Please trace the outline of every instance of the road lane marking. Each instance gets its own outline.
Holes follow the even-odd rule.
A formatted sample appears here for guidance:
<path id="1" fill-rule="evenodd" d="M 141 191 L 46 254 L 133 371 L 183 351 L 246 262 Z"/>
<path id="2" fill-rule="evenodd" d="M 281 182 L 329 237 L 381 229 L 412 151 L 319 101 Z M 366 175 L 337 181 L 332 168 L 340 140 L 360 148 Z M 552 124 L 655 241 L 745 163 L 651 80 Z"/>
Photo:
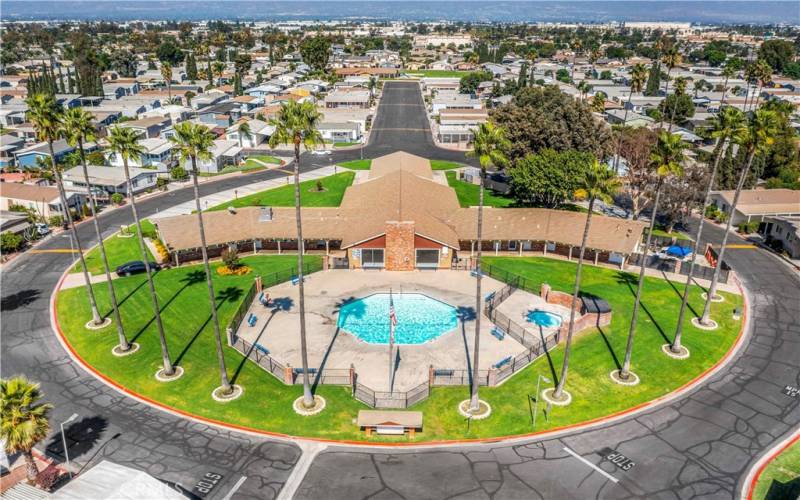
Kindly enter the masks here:
<path id="1" fill-rule="evenodd" d="M 234 485 L 230 490 L 223 498 L 222 500 L 230 500 L 232 497 L 241 486 L 247 479 L 247 477 L 246 476 L 242 476 Z"/>
<path id="2" fill-rule="evenodd" d="M 78 250 L 66 249 L 32 249 L 27 251 L 27 253 L 35 254 L 58 253 L 74 253 Z"/>
<path id="3" fill-rule="evenodd" d="M 606 472 L 577 453 L 567 447 L 563 447 L 563 450 L 598 472 L 614 483 L 618 483 L 620 481 L 610 474 Z"/>
<path id="4" fill-rule="evenodd" d="M 753 249 L 758 248 L 754 245 L 750 244 L 734 244 L 730 245 L 727 245 L 727 248 L 732 249 Z"/>

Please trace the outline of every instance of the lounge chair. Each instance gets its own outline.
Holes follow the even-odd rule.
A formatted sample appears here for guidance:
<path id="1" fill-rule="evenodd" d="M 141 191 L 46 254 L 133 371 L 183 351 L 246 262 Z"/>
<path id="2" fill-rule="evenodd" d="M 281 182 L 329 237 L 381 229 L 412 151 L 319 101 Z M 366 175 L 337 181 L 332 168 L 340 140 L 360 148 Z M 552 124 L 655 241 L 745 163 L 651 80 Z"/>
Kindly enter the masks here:
<path id="1" fill-rule="evenodd" d="M 500 368 L 506 364 L 510 363 L 512 359 L 512 356 L 508 356 L 493 365 L 493 368 L 498 369 Z"/>
<path id="2" fill-rule="evenodd" d="M 252 313 L 251 312 L 247 319 L 247 322 L 250 327 L 254 327 L 256 324 L 258 320 L 257 316 Z"/>
<path id="3" fill-rule="evenodd" d="M 263 346 L 257 343 L 254 346 L 256 350 L 257 350 L 266 355 L 269 355 L 269 350 Z"/>
<path id="4" fill-rule="evenodd" d="M 292 285 L 297 285 L 300 281 L 299 277 L 295 275 L 294 274 L 291 278 L 291 281 Z M 303 278 L 303 281 L 307 280 L 306 279 L 305 275 Z"/>
<path id="5" fill-rule="evenodd" d="M 501 341 L 505 339 L 504 338 L 506 334 L 503 329 L 500 328 L 496 326 L 491 329 L 491 334 Z"/>

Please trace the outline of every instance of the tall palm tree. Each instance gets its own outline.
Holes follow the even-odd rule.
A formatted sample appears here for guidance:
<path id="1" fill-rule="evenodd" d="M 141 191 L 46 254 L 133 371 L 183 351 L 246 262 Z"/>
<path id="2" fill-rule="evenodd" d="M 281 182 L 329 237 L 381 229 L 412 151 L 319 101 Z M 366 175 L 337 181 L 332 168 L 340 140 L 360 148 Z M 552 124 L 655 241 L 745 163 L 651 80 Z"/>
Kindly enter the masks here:
<path id="1" fill-rule="evenodd" d="M 31 450 L 35 445 L 46 438 L 50 429 L 48 417 L 53 405 L 39 402 L 43 395 L 38 384 L 30 382 L 27 378 L 19 376 L 8 379 L 0 379 L 0 413 L 2 417 L 0 421 L 0 437 L 5 443 L 5 452 L 10 453 L 21 453 L 25 459 L 28 482 L 33 483 L 38 475 L 38 469 Z"/>
<path id="2" fill-rule="evenodd" d="M 679 135 L 674 135 L 662 130 L 651 154 L 651 160 L 656 170 L 657 178 L 655 190 L 655 195 L 650 224 L 640 264 L 640 271 L 632 316 L 627 340 L 626 349 L 623 365 L 618 374 L 620 379 L 627 380 L 630 375 L 630 368 L 633 344 L 635 334 L 644 282 L 647 259 L 652 237 L 656 223 L 661 192 L 665 178 L 672 175 L 681 176 L 683 171 L 682 164 L 686 145 L 681 139 Z"/>
<path id="3" fill-rule="evenodd" d="M 281 144 L 294 144 L 294 172 L 295 210 L 297 233 L 297 244 L 298 248 L 297 271 L 299 294 L 298 306 L 300 322 L 301 354 L 303 373 L 303 405 L 308 408 L 313 407 L 314 401 L 309 382 L 307 345 L 306 334 L 303 265 L 304 242 L 302 232 L 300 184 L 300 157 L 301 145 L 307 150 L 312 149 L 324 141 L 318 129 L 322 116 L 311 101 L 300 103 L 294 101 L 290 101 L 282 106 L 275 119 L 269 121 L 276 128 L 269 140 L 270 147 L 274 148 Z"/>
<path id="4" fill-rule="evenodd" d="M 166 61 L 161 63 L 160 71 L 163 78 L 167 87 L 168 93 L 168 100 L 171 105 L 172 102 L 171 91 L 171 87 L 173 74 L 172 67 L 170 63 Z"/>
<path id="5" fill-rule="evenodd" d="M 188 161 L 191 162 L 194 194 L 203 262 L 205 271 L 215 339 L 217 358 L 219 366 L 222 392 L 226 396 L 234 391 L 229 380 L 226 367 L 216 306 L 216 301 L 208 255 L 206 239 L 199 193 L 197 160 L 208 160 L 212 158 L 210 151 L 213 147 L 214 136 L 206 126 L 189 122 L 181 122 L 174 127 L 175 133 L 170 139 L 184 164 Z"/>
<path id="6" fill-rule="evenodd" d="M 606 99 L 606 94 L 601 91 L 597 91 L 592 98 L 591 108 L 593 112 L 599 113 L 603 113 L 605 109 Z"/>
<path id="7" fill-rule="evenodd" d="M 482 246 L 483 210 L 484 200 L 484 185 L 487 169 L 491 166 L 498 168 L 503 168 L 509 164 L 504 152 L 510 147 L 510 141 L 506 138 L 505 129 L 488 122 L 481 125 L 474 133 L 473 150 L 468 152 L 468 156 L 478 158 L 481 171 L 480 175 L 478 212 L 477 223 L 477 252 L 475 268 L 476 274 L 476 302 L 475 335 L 473 351 L 473 362 L 472 367 L 473 371 L 470 404 L 469 410 L 476 413 L 479 409 L 478 386 L 479 351 L 480 341 L 480 323 L 482 312 L 482 296 L 481 291 L 482 275 L 481 268 Z"/>
<path id="8" fill-rule="evenodd" d="M 645 65 L 640 63 L 633 66 L 631 70 L 630 85 L 630 91 L 625 108 L 624 113 L 622 127 L 626 126 L 628 114 L 632 97 L 634 93 L 641 93 L 648 78 L 648 71 Z M 621 145 L 622 137 L 622 133 L 618 134 L 615 150 L 614 167 L 614 171 L 618 174 L 619 166 L 619 149 Z"/>
<path id="9" fill-rule="evenodd" d="M 591 70 L 592 78 L 595 78 L 595 68 L 596 62 L 601 58 L 602 54 L 598 46 L 591 49 L 589 56 L 589 60 L 591 64 Z"/>
<path id="10" fill-rule="evenodd" d="M 722 75 L 725 79 L 723 85 L 723 87 L 720 105 L 721 107 L 726 101 L 727 92 L 728 88 L 728 82 L 730 78 L 736 75 L 737 71 L 734 65 L 731 61 L 728 61 L 723 68 Z"/>
<path id="11" fill-rule="evenodd" d="M 222 83 L 222 79 L 225 68 L 225 64 L 219 61 L 215 61 L 213 64 L 213 69 L 214 73 L 218 75 L 218 81 L 217 85 L 220 86 Z"/>
<path id="12" fill-rule="evenodd" d="M 127 352 L 131 347 L 126 337 L 112 280 L 110 267 L 96 211 L 96 203 L 90 181 L 84 147 L 84 143 L 95 141 L 95 128 L 92 122 L 95 116 L 81 108 L 70 108 L 64 114 L 62 128 L 63 133 L 70 145 L 77 148 L 80 158 L 91 214 L 106 277 L 109 295 L 116 324 L 119 343 L 116 350 L 120 353 Z"/>
<path id="13" fill-rule="evenodd" d="M 711 302 L 716 296 L 720 272 L 735 211 L 740 195 L 756 154 L 761 153 L 774 142 L 779 129 L 779 120 L 778 115 L 774 110 L 758 109 L 751 115 L 745 132 L 738 137 L 739 147 L 744 147 L 747 153 L 747 161 L 741 171 L 732 202 L 728 210 L 726 227 L 709 289 L 700 323 L 704 325 L 709 325 Z"/>
<path id="14" fill-rule="evenodd" d="M 553 395 L 554 399 L 562 399 L 568 373 L 569 361 L 574 330 L 575 314 L 580 291 L 581 275 L 585 252 L 591 225 L 594 205 L 597 200 L 609 202 L 621 186 L 620 180 L 612 170 L 595 160 L 593 164 L 588 168 L 579 181 L 579 193 L 585 198 L 589 200 L 589 206 L 582 238 L 575 277 L 575 282 L 571 305 L 570 318 L 564 351 L 564 358 L 560 377 Z"/>
<path id="15" fill-rule="evenodd" d="M 700 249 L 701 241 L 705 218 L 705 210 L 709 203 L 710 192 L 714 188 L 718 167 L 721 159 L 725 153 L 728 141 L 732 139 L 739 140 L 746 130 L 744 113 L 736 108 L 726 106 L 714 118 L 712 135 L 716 140 L 715 149 L 716 153 L 706 188 L 702 206 L 700 208 L 700 218 L 695 236 L 695 242 L 681 304 L 674 339 L 670 347 L 671 351 L 679 354 L 682 350 L 681 344 L 683 325 L 697 255 Z"/>
<path id="16" fill-rule="evenodd" d="M 756 63 L 753 72 L 754 77 L 757 83 L 757 88 L 755 97 L 751 104 L 751 109 L 756 109 L 759 104 L 761 90 L 772 81 L 772 69 L 768 63 L 764 59 L 759 59 Z"/>
<path id="17" fill-rule="evenodd" d="M 673 46 L 666 50 L 662 58 L 662 62 L 668 67 L 665 85 L 665 99 L 668 95 L 669 91 L 669 86 L 670 74 L 673 68 L 681 64 L 682 60 L 682 56 L 675 46 Z M 659 131 L 663 125 L 663 119 L 664 113 L 662 113 L 659 122 Z"/>
<path id="18" fill-rule="evenodd" d="M 238 126 L 238 130 L 239 146 L 243 148 L 243 138 L 250 140 L 253 136 L 249 123 L 245 121 Z"/>
<path id="19" fill-rule="evenodd" d="M 56 103 L 53 97 L 40 94 L 35 94 L 27 100 L 28 108 L 28 118 L 34 126 L 38 140 L 47 142 L 50 154 L 50 163 L 52 174 L 57 186 L 59 193 L 61 208 L 65 220 L 69 226 L 80 260 L 94 325 L 101 325 L 104 321 L 99 312 L 83 252 L 82 244 L 75 226 L 67 200 L 66 192 L 64 188 L 61 172 L 57 166 L 53 143 L 63 137 L 62 121 L 63 117 L 63 111 Z"/>
<path id="20" fill-rule="evenodd" d="M 573 51 L 572 60 L 572 64 L 570 76 L 570 80 L 574 83 L 574 75 L 576 58 L 578 53 L 582 47 L 582 43 L 580 39 L 575 39 L 571 45 Z"/>
<path id="21" fill-rule="evenodd" d="M 129 161 L 139 159 L 144 152 L 143 146 L 138 143 L 138 134 L 134 129 L 116 126 L 109 128 L 110 132 L 107 138 L 109 145 L 109 150 L 119 155 L 122 159 L 128 195 L 134 220 L 137 228 L 140 253 L 144 266 L 153 308 L 160 343 L 164 376 L 169 377 L 175 375 L 175 369 L 172 363 L 166 341 L 159 303 L 152 275 L 152 271 L 146 249 L 142 227 L 137 208 L 129 169 Z"/>

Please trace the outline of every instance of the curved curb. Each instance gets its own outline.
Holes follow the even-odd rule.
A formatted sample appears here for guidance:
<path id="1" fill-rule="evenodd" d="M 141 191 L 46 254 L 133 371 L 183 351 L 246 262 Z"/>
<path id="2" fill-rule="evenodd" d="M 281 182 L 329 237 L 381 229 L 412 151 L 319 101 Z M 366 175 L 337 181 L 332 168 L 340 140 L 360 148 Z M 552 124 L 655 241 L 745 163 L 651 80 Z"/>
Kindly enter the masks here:
<path id="1" fill-rule="evenodd" d="M 742 314 L 743 318 L 739 333 L 730 349 L 713 365 L 683 385 L 662 396 L 621 411 L 582 422 L 537 432 L 498 437 L 431 441 L 426 443 L 379 443 L 356 440 L 338 440 L 291 435 L 243 426 L 196 415 L 164 404 L 130 390 L 100 372 L 83 360 L 69 342 L 61 329 L 56 314 L 57 296 L 70 268 L 66 268 L 52 293 L 50 300 L 50 314 L 51 326 L 59 342 L 72 359 L 88 373 L 115 390 L 155 409 L 199 423 L 213 426 L 223 430 L 240 432 L 259 437 L 266 437 L 290 443 L 305 442 L 313 442 L 333 444 L 344 447 L 425 449 L 459 445 L 472 446 L 501 443 L 507 444 L 538 439 L 553 438 L 581 430 L 585 430 L 617 422 L 623 419 L 655 408 L 689 393 L 726 366 L 741 349 L 745 339 L 751 331 L 750 300 L 748 293 L 739 280 L 735 279 L 736 283 L 742 294 L 744 302 Z"/>
<path id="2" fill-rule="evenodd" d="M 766 451 L 763 456 L 750 467 L 745 478 L 740 498 L 744 500 L 752 500 L 757 482 L 768 465 L 780 454 L 794 444 L 800 442 L 800 429 L 797 429 L 795 432 L 779 443 L 774 447 Z"/>

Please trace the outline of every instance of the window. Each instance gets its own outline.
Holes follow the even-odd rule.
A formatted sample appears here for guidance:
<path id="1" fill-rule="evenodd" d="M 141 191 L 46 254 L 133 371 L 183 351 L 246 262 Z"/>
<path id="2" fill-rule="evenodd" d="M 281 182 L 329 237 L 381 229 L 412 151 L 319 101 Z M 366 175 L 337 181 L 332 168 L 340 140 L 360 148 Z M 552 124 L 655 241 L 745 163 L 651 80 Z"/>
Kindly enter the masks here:
<path id="1" fill-rule="evenodd" d="M 435 249 L 416 249 L 416 266 L 419 268 L 437 268 L 439 260 L 439 250 Z"/>
<path id="2" fill-rule="evenodd" d="M 515 240 L 510 240 L 508 243 L 508 250 L 513 251 L 517 249 L 517 241 Z"/>
<path id="3" fill-rule="evenodd" d="M 362 263 L 362 267 L 367 268 L 382 268 L 384 265 L 384 249 L 361 249 L 362 257 L 361 259 Z"/>

